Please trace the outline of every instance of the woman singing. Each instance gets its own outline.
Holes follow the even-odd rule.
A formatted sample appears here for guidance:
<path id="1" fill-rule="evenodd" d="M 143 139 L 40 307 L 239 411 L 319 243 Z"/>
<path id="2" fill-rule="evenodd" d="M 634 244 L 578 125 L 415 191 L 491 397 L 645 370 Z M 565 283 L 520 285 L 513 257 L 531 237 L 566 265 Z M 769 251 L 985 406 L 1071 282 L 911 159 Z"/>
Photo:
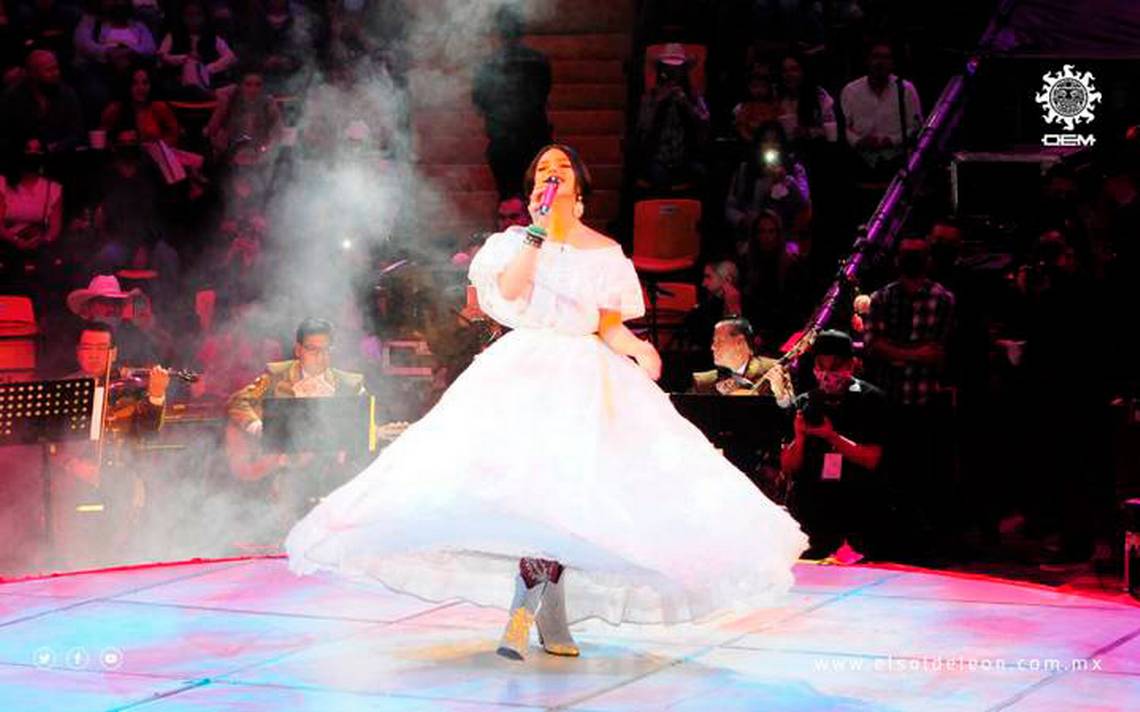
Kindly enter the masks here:
<path id="1" fill-rule="evenodd" d="M 571 148 L 557 145 L 542 149 L 525 175 L 535 222 L 530 228 L 512 227 L 489 238 L 468 271 L 484 312 L 513 330 L 480 354 L 434 407 L 353 480 L 338 489 L 295 526 L 285 543 L 292 569 L 301 574 L 325 568 L 434 601 L 460 598 L 482 605 L 503 605 L 515 590 L 499 653 L 518 660 L 525 656 L 533 623 L 548 654 L 578 655 L 568 623 L 596 617 L 611 623 L 676 623 L 698 619 L 730 607 L 758 605 L 785 591 L 792 583 L 791 567 L 808 542 L 796 522 L 715 451 L 698 429 L 678 414 L 656 383 L 662 364 L 652 345 L 634 336 L 622 322 L 644 314 L 643 298 L 637 275 L 618 244 L 582 223 L 583 203 L 589 192 L 588 171 Z M 551 177 L 560 181 L 548 215 L 539 215 L 540 197 Z"/>

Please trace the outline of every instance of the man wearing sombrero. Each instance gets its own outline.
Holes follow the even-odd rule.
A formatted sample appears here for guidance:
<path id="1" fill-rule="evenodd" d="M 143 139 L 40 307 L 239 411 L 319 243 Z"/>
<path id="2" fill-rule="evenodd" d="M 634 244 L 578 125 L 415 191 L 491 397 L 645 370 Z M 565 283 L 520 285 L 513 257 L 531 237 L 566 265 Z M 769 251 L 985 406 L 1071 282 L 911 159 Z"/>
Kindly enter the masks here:
<path id="1" fill-rule="evenodd" d="M 120 364 L 131 366 L 149 366 L 161 362 L 158 345 L 153 337 L 138 326 L 136 318 L 141 309 L 149 308 L 149 302 L 143 292 L 137 288 L 127 291 L 123 290 L 118 279 L 112 275 L 95 275 L 86 288 L 77 289 L 68 294 L 66 301 L 69 310 L 87 322 L 97 321 L 115 326 Z"/>
<path id="2" fill-rule="evenodd" d="M 709 128 L 709 111 L 702 96 L 693 88 L 690 75 L 694 60 L 686 54 L 682 45 L 670 42 L 656 57 L 654 63 L 654 81 L 642 97 L 637 126 L 638 147 L 640 154 L 638 177 L 646 187 L 659 188 L 675 187 L 699 181 L 705 172 L 699 161 L 700 147 L 706 138 Z"/>

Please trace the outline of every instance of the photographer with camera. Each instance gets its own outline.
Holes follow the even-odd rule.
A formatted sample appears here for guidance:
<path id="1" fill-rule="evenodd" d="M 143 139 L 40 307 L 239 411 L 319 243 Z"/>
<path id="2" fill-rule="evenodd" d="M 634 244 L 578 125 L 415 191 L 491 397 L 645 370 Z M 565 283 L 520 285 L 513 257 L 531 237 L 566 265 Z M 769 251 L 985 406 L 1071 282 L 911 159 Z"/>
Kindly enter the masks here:
<path id="1" fill-rule="evenodd" d="M 877 520 L 874 509 L 880 485 L 876 474 L 882 459 L 886 425 L 885 398 L 880 390 L 854 376 L 854 352 L 851 337 L 843 332 L 831 330 L 821 333 L 815 340 L 812 351 L 817 387 L 795 398 L 794 438 L 785 444 L 781 454 L 781 469 L 791 483 L 787 508 L 810 536 L 811 546 L 804 558 L 820 558 L 828 552 L 833 552 L 827 559 L 830 563 L 850 564 L 862 560 L 872 523 Z"/>
<path id="2" fill-rule="evenodd" d="M 655 61 L 655 83 L 642 95 L 636 129 L 636 138 L 639 155 L 637 178 L 648 189 L 663 189 L 702 182 L 707 172 L 703 156 L 710 129 L 710 114 L 704 98 L 693 85 L 690 72 L 695 62 L 678 43 L 669 43 Z"/>

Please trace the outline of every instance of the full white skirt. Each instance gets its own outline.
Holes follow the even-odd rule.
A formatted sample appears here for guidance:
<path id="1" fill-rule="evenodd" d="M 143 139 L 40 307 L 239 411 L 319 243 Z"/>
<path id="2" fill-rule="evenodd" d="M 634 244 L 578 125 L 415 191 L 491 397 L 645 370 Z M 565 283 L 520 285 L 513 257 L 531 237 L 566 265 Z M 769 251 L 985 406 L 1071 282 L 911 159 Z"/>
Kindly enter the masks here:
<path id="1" fill-rule="evenodd" d="M 677 413 L 667 397 L 633 362 L 612 352 L 597 336 L 568 335 L 549 330 L 521 329 L 509 333 L 477 357 L 426 416 L 410 427 L 363 472 L 331 494 L 293 528 L 285 542 L 291 569 L 300 574 L 323 569 L 433 601 L 462 599 L 481 605 L 508 606 L 520 557 L 541 557 L 562 562 L 569 620 L 598 617 L 611 623 L 674 623 L 700 619 L 727 609 L 759 606 L 786 592 L 793 582 L 792 566 L 808 543 L 797 523 L 723 458 L 696 427 Z"/>

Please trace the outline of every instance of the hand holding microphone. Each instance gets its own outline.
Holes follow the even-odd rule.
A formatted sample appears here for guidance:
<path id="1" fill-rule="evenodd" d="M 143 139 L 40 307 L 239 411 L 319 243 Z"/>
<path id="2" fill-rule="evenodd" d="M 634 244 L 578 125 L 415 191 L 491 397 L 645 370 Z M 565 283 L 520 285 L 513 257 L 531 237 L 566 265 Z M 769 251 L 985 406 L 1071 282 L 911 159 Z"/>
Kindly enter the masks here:
<path id="1" fill-rule="evenodd" d="M 530 209 L 533 222 L 544 228 L 548 227 L 549 217 L 561 180 L 555 176 L 550 176 L 544 183 L 540 193 L 537 185 L 532 193 Z"/>

